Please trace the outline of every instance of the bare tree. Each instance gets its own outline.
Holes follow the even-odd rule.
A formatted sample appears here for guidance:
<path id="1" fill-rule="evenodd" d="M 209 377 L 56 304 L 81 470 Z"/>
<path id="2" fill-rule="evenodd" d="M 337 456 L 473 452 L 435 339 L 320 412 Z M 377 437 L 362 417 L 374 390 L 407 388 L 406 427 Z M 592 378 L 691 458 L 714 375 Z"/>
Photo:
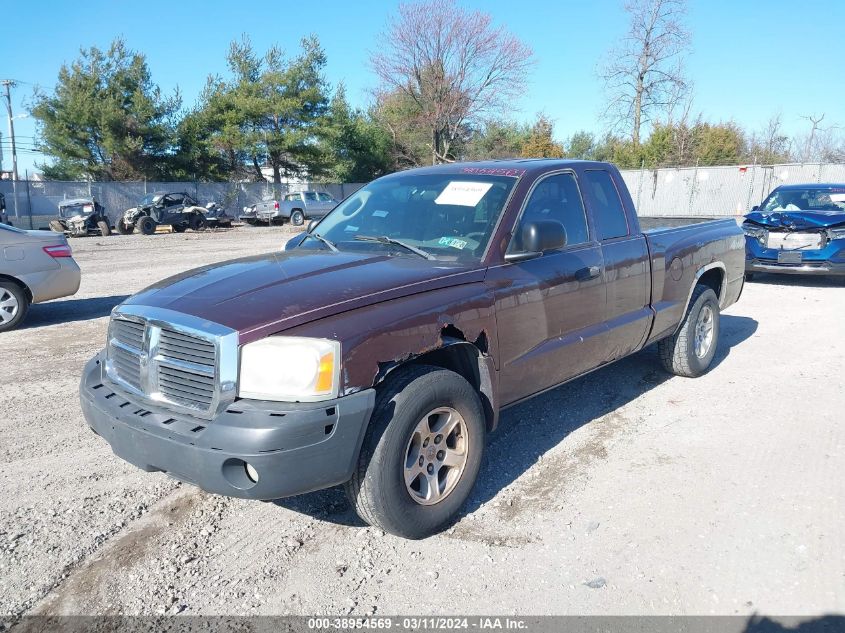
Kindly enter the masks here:
<path id="1" fill-rule="evenodd" d="M 384 49 L 371 54 L 371 64 L 381 81 L 382 94 L 403 94 L 414 103 L 415 124 L 426 130 L 432 163 L 453 161 L 453 143 L 462 136 L 467 125 L 485 115 L 496 115 L 512 105 L 512 99 L 523 90 L 533 54 L 530 48 L 501 27 L 494 26 L 490 15 L 477 11 L 467 11 L 456 6 L 452 0 L 429 0 L 421 2 L 400 5 L 398 15 L 389 22 L 388 29 L 381 39 L 385 44 Z"/>
<path id="2" fill-rule="evenodd" d="M 783 131 L 781 115 L 777 114 L 769 119 L 760 132 L 753 134 L 750 139 L 748 151 L 751 159 L 756 163 L 767 164 L 786 162 L 791 159 L 791 142 L 789 136 Z"/>
<path id="3" fill-rule="evenodd" d="M 631 0 L 624 6 L 631 19 L 628 33 L 615 49 L 610 51 L 609 57 L 600 70 L 599 75 L 604 82 L 609 101 L 604 115 L 616 129 L 629 131 L 633 142 L 639 145 L 643 126 L 662 114 L 670 117 L 676 105 L 684 100 L 689 91 L 689 85 L 683 74 L 683 61 L 689 45 L 689 35 L 683 23 L 686 12 L 686 0 Z"/>

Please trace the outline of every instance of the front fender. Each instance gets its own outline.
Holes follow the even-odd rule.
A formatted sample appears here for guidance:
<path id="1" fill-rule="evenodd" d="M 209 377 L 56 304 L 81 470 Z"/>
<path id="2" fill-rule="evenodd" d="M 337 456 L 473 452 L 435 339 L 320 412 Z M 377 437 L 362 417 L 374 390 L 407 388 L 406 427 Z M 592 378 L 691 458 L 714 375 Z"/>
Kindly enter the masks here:
<path id="1" fill-rule="evenodd" d="M 352 310 L 286 330 L 283 334 L 336 339 L 341 342 L 343 363 L 341 381 L 341 393 L 348 394 L 375 386 L 396 366 L 412 361 L 441 348 L 460 343 L 473 344 L 481 358 L 489 359 L 488 370 L 495 373 L 498 345 L 492 292 L 481 282 L 474 282 L 403 297 Z M 495 402 L 495 392 L 490 396 Z M 495 385 L 495 377 L 490 381 Z"/>

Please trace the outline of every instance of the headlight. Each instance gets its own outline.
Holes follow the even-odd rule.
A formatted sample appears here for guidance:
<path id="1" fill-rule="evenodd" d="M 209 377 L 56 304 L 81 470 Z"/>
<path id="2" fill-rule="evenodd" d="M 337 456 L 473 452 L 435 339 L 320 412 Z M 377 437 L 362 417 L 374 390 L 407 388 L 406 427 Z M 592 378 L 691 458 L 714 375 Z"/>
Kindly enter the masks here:
<path id="1" fill-rule="evenodd" d="M 275 401 L 320 401 L 336 397 L 338 393 L 340 368 L 340 342 L 332 340 L 298 337 L 272 336 L 243 346 L 240 351 L 240 372 L 238 389 L 239 397 Z"/>
<path id="2" fill-rule="evenodd" d="M 746 236 L 756 239 L 762 246 L 766 246 L 768 239 L 768 230 L 759 226 L 751 224 L 743 224 L 742 228 Z"/>

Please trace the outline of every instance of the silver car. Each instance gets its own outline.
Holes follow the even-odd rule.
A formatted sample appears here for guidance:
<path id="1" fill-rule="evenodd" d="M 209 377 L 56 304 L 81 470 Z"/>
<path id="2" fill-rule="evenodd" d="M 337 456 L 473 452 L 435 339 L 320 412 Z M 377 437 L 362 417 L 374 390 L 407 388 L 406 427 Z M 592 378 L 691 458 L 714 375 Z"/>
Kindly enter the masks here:
<path id="1" fill-rule="evenodd" d="M 80 268 L 74 260 L 66 237 L 52 232 L 23 230 L 0 224 L 0 332 L 15 328 L 22 322 L 31 304 L 75 294 L 79 288 L 81 276 Z"/>

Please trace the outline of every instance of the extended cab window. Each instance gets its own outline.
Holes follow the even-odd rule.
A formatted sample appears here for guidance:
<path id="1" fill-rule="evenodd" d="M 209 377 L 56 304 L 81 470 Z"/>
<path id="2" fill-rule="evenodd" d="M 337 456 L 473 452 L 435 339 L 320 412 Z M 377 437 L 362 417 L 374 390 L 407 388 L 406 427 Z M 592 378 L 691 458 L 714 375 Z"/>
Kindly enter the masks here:
<path id="1" fill-rule="evenodd" d="M 566 230 L 567 246 L 584 243 L 589 241 L 585 211 L 574 175 L 570 173 L 562 173 L 546 177 L 537 184 L 530 195 L 521 219 L 519 227 L 515 232 L 511 250 L 516 253 L 522 250 L 521 240 L 522 228 L 526 223 L 541 220 L 553 220 L 561 223 Z"/>
<path id="2" fill-rule="evenodd" d="M 629 232 L 626 216 L 617 190 L 609 173 L 603 170 L 586 170 L 585 175 L 585 180 L 590 190 L 594 203 L 595 224 L 601 240 L 605 240 L 627 236 Z"/>
<path id="3" fill-rule="evenodd" d="M 298 201 L 300 198 L 298 193 L 294 193 L 292 194 L 288 194 L 284 197 L 285 201 Z"/>

